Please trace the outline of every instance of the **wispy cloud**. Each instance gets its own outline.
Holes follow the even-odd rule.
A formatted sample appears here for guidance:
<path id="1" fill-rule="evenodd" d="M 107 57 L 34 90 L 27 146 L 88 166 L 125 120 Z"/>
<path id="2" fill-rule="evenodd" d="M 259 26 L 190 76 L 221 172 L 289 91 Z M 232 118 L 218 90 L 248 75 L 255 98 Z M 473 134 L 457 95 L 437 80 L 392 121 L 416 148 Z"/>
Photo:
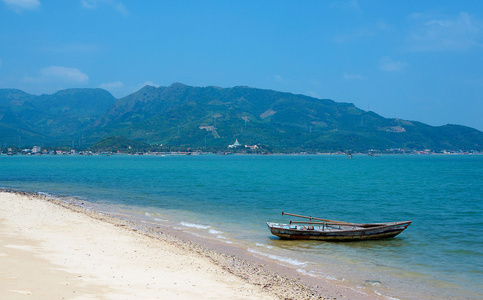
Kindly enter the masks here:
<path id="1" fill-rule="evenodd" d="M 100 6 L 103 5 L 107 5 L 111 7 L 123 15 L 126 16 L 130 13 L 129 12 L 123 3 L 120 2 L 115 0 L 81 0 L 81 3 L 84 8 L 91 9 L 96 9 Z"/>
<path id="2" fill-rule="evenodd" d="M 39 0 L 2 0 L 8 7 L 18 13 L 25 10 L 33 10 L 38 9 L 41 5 L 41 4 Z"/>
<path id="3" fill-rule="evenodd" d="M 108 90 L 121 88 L 125 86 L 124 85 L 121 81 L 114 81 L 116 82 L 103 83 L 99 85 L 100 88 Z"/>
<path id="4" fill-rule="evenodd" d="M 418 13 L 414 13 L 410 17 L 414 27 L 412 32 L 407 39 L 409 44 L 408 48 L 412 51 L 422 51 L 426 52 L 441 51 L 465 51 L 474 48 L 483 48 L 483 22 L 473 17 L 469 14 L 465 12 L 461 12 L 456 16 L 438 15 Z"/>
<path id="5" fill-rule="evenodd" d="M 343 78 L 347 80 L 364 80 L 367 78 L 359 74 L 354 74 L 344 73 Z"/>
<path id="6" fill-rule="evenodd" d="M 138 87 L 141 88 L 148 85 L 149 86 L 158 87 L 161 85 L 157 84 L 153 83 L 155 82 L 149 81 L 145 81 L 145 82 L 139 85 Z"/>
<path id="7" fill-rule="evenodd" d="M 285 81 L 282 77 L 281 75 L 278 74 L 274 75 L 274 77 L 275 81 L 279 82 L 283 82 Z"/>
<path id="8" fill-rule="evenodd" d="M 96 9 L 97 7 L 97 2 L 99 1 L 93 0 L 81 0 L 81 3 L 84 8 L 92 9 Z"/>
<path id="9" fill-rule="evenodd" d="M 76 68 L 71 68 L 60 66 L 52 66 L 41 69 L 39 73 L 39 76 L 35 77 L 26 77 L 26 80 L 30 82 L 56 82 L 79 83 L 86 83 L 89 79 L 88 75 L 87 75 Z"/>
<path id="10" fill-rule="evenodd" d="M 380 63 L 379 68 L 384 71 L 391 72 L 400 72 L 404 70 L 408 65 L 408 63 L 399 61 L 395 61 L 388 57 L 385 57 L 380 60 Z"/>
<path id="11" fill-rule="evenodd" d="M 380 20 L 368 26 L 364 26 L 354 29 L 350 32 L 340 34 L 335 37 L 335 41 L 339 43 L 343 43 L 352 42 L 362 39 L 372 38 L 391 30 L 391 26 L 381 20 Z"/>
<path id="12" fill-rule="evenodd" d="M 317 88 L 321 88 L 323 86 L 321 82 L 319 80 L 315 79 L 311 79 L 308 81 L 311 86 Z"/>

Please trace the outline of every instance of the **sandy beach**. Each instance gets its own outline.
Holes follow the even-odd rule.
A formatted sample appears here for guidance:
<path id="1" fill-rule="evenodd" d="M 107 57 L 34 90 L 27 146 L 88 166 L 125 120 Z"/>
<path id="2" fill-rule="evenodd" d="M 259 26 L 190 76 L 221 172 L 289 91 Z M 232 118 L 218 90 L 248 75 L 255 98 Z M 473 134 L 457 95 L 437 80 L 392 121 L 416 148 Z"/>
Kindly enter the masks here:
<path id="1" fill-rule="evenodd" d="M 262 265 L 256 265 L 222 253 L 218 253 L 172 236 L 158 232 L 149 233 L 137 230 L 126 221 L 109 216 L 42 195 L 0 190 L 0 299 L 230 299 L 370 299 L 368 297 L 337 286 L 324 286 L 325 296 L 289 277 L 266 271 Z"/>

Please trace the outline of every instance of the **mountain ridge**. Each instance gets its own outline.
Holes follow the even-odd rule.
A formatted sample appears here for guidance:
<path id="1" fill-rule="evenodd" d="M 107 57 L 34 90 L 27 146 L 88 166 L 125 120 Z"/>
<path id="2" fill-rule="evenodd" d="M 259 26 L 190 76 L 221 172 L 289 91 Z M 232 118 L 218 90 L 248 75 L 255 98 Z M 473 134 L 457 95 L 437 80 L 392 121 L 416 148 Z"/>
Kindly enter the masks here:
<path id="1" fill-rule="evenodd" d="M 109 136 L 120 136 L 154 145 L 162 144 L 168 147 L 205 149 L 214 151 L 224 149 L 238 139 L 242 144 L 257 145 L 271 151 L 287 152 L 300 151 L 354 151 L 383 150 L 391 148 L 449 150 L 483 150 L 483 133 L 473 128 L 460 125 L 431 126 L 420 122 L 383 117 L 374 112 L 361 110 L 351 103 L 336 102 L 330 99 L 320 99 L 304 95 L 239 86 L 229 88 L 188 86 L 181 83 L 175 83 L 166 87 L 145 86 L 139 90 L 117 100 L 108 92 L 102 89 L 72 89 L 62 90 L 50 95 L 35 96 L 16 89 L 0 89 L 0 142 L 16 144 L 19 138 L 26 144 L 42 143 L 46 145 L 69 145 L 75 140 L 79 146 L 88 146 Z"/>

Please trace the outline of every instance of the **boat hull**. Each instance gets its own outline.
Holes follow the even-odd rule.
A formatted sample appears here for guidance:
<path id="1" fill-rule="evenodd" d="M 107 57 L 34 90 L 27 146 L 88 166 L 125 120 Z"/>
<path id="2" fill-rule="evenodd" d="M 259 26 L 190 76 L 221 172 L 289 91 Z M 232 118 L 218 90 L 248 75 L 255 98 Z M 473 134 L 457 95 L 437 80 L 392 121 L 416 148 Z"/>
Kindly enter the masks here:
<path id="1" fill-rule="evenodd" d="M 363 226 L 307 226 L 282 224 L 267 222 L 267 224 L 272 234 L 283 239 L 302 240 L 342 241 L 373 240 L 389 238 L 396 236 L 406 229 L 411 223 L 411 221 L 406 221 L 404 222 L 399 222 L 375 224 L 367 224 Z"/>

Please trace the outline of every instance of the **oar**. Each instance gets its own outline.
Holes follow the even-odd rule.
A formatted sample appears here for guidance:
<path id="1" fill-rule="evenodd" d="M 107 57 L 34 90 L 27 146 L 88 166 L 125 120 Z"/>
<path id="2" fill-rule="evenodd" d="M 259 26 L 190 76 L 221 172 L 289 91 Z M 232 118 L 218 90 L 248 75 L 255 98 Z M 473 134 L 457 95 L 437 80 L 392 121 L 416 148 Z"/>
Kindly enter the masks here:
<path id="1" fill-rule="evenodd" d="M 347 224 L 351 224 L 351 223 L 340 221 L 331 220 L 318 218 L 305 216 L 293 214 L 282 212 L 282 215 L 288 215 L 297 217 L 310 219 L 322 221 L 327 222 L 336 223 Z"/>
<path id="2" fill-rule="evenodd" d="M 343 222 L 344 223 L 336 222 L 313 222 L 307 221 L 309 222 L 301 221 L 290 221 L 290 224 L 307 224 L 324 225 L 340 225 L 355 226 L 366 225 L 364 224 L 351 223 Z"/>
<path id="3" fill-rule="evenodd" d="M 355 226 L 367 228 L 371 227 L 372 228 L 378 227 L 397 226 L 402 226 L 406 225 L 406 228 L 410 223 L 411 225 L 411 221 L 400 222 L 384 223 L 366 223 L 368 224 L 360 223 L 349 223 L 345 222 L 341 223 L 335 222 L 315 222 L 307 221 L 309 222 L 299 221 L 290 221 L 290 224 L 306 224 L 327 225 L 338 225 Z"/>

